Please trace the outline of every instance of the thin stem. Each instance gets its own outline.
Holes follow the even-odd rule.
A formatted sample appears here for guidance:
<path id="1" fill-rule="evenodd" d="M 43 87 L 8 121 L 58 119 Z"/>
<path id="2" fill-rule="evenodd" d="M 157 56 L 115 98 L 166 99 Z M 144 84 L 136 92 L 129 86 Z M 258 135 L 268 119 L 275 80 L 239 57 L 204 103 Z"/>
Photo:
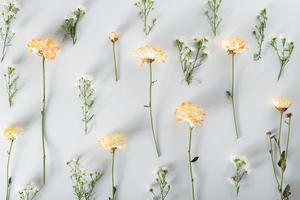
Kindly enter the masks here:
<path id="1" fill-rule="evenodd" d="M 5 38 L 4 39 L 2 51 L 2 55 L 1 62 L 3 61 L 5 56 L 6 44 L 9 30 L 9 26 L 6 26 Z"/>
<path id="2" fill-rule="evenodd" d="M 269 152 L 271 157 L 272 165 L 274 176 L 278 186 L 279 186 L 279 182 L 277 177 L 276 170 L 275 165 L 276 167 L 274 159 L 274 153 L 273 149 L 272 140 L 273 139 L 269 138 L 270 144 L 270 148 Z"/>
<path id="3" fill-rule="evenodd" d="M 119 79 L 118 74 L 118 70 L 116 58 L 115 43 L 115 42 L 112 43 L 113 55 L 113 59 L 115 74 L 115 81 L 118 81 Z"/>
<path id="4" fill-rule="evenodd" d="M 7 161 L 6 176 L 6 200 L 9 200 L 9 193 L 11 182 L 9 175 L 10 163 L 11 152 L 12 150 L 14 140 L 11 140 L 8 152 L 7 151 L 8 155 Z"/>
<path id="5" fill-rule="evenodd" d="M 291 117 L 289 117 L 288 126 L 288 136 L 286 144 L 286 154 L 285 158 L 287 161 L 288 156 L 289 144 L 290 139 L 291 127 Z"/>
<path id="6" fill-rule="evenodd" d="M 234 60 L 234 54 L 232 54 L 232 72 L 231 89 L 231 99 L 232 107 L 234 122 L 235 129 L 236 135 L 237 140 L 240 136 L 238 129 L 237 118 L 236 114 L 235 101 L 235 77 Z"/>
<path id="7" fill-rule="evenodd" d="M 150 61 L 149 66 L 150 71 L 149 74 L 149 105 L 148 103 L 149 111 L 151 126 L 152 134 L 155 145 L 157 155 L 159 158 L 160 154 L 159 149 L 156 137 L 156 133 L 155 132 L 153 119 L 152 108 L 152 88 L 153 84 L 152 71 L 152 65 Z"/>
<path id="8" fill-rule="evenodd" d="M 45 145 L 45 122 L 46 102 L 46 83 L 45 78 L 46 80 L 45 73 L 45 57 L 42 58 L 42 62 L 43 82 L 43 87 L 42 108 L 41 114 L 42 116 L 42 147 L 43 155 L 42 160 L 43 158 L 43 165 L 42 163 L 43 169 L 43 184 L 47 183 L 46 182 L 46 173 L 45 164 L 46 160 Z"/>
<path id="9" fill-rule="evenodd" d="M 191 151 L 192 135 L 193 128 L 191 126 L 189 129 L 189 140 L 188 151 L 189 167 L 190 176 L 192 191 L 192 199 L 195 200 L 194 182 L 193 172 L 192 165 Z"/>
<path id="10" fill-rule="evenodd" d="M 115 200 L 115 191 L 114 176 L 114 169 L 115 155 L 115 149 L 113 149 L 112 152 L 112 164 L 111 168 L 112 172 L 112 178 L 111 182 L 112 186 L 112 200 Z"/>
<path id="11" fill-rule="evenodd" d="M 280 112 L 280 121 L 278 133 L 278 144 L 279 156 L 280 158 L 281 152 L 281 140 L 282 126 L 283 116 L 283 112 Z"/>

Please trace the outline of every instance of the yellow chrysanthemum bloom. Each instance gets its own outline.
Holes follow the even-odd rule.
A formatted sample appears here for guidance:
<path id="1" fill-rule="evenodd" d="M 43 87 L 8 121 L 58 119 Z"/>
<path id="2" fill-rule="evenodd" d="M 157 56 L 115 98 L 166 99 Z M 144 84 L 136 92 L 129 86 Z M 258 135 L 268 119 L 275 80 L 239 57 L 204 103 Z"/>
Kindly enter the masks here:
<path id="1" fill-rule="evenodd" d="M 273 104 L 278 111 L 283 112 L 287 110 L 292 104 L 292 103 L 289 99 L 285 98 L 274 98 L 272 99 L 273 103 Z"/>
<path id="2" fill-rule="evenodd" d="M 100 146 L 104 149 L 109 151 L 113 151 L 117 149 L 124 149 L 126 146 L 127 142 L 127 138 L 125 134 L 124 133 L 114 132 L 109 134 L 99 139 L 98 142 L 99 146 Z"/>
<path id="3" fill-rule="evenodd" d="M 111 32 L 109 35 L 109 40 L 113 43 L 117 42 L 119 38 L 119 33 L 114 31 L 115 32 Z"/>
<path id="4" fill-rule="evenodd" d="M 157 48 L 146 45 L 146 46 L 138 48 L 136 51 L 137 54 L 140 59 L 140 64 L 142 67 L 144 63 L 146 63 L 150 64 L 156 61 L 157 62 L 161 63 L 165 63 L 166 61 L 166 57 L 167 57 L 163 49 L 159 48 Z"/>
<path id="5" fill-rule="evenodd" d="M 27 45 L 27 47 L 30 51 L 34 52 L 40 56 L 43 56 L 45 59 L 54 60 L 59 49 L 60 49 L 58 45 L 54 40 L 50 39 L 34 38 L 36 39 L 32 39 Z"/>
<path id="6" fill-rule="evenodd" d="M 23 133 L 23 130 L 19 127 L 13 126 L 9 126 L 11 127 L 6 127 L 3 131 L 3 137 L 7 139 L 8 140 L 14 141 L 15 140 L 20 137 Z"/>
<path id="7" fill-rule="evenodd" d="M 196 105 L 191 102 L 183 102 L 183 103 L 176 107 L 175 113 L 176 121 L 184 121 L 188 122 L 191 128 L 193 128 L 198 125 L 201 126 L 205 125 L 204 124 L 205 115 L 206 115 L 203 109 L 200 107 Z"/>
<path id="8" fill-rule="evenodd" d="M 233 55 L 244 52 L 246 49 L 247 51 L 246 42 L 246 41 L 240 38 L 234 37 L 230 38 L 221 40 L 222 46 L 227 52 L 229 54 Z"/>

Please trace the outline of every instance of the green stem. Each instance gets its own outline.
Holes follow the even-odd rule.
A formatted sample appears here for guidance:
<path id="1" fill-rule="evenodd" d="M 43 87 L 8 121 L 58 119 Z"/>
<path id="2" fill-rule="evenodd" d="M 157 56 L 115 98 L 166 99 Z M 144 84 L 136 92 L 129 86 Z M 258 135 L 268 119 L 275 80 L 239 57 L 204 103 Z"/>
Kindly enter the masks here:
<path id="1" fill-rule="evenodd" d="M 115 42 L 112 43 L 113 55 L 113 59 L 115 74 L 115 81 L 118 81 L 119 79 L 118 74 L 118 70 L 116 58 L 115 43 Z"/>
<path id="2" fill-rule="evenodd" d="M 7 45 L 6 44 L 9 30 L 9 26 L 7 26 L 6 29 L 4 41 L 3 43 L 2 54 L 1 62 L 4 60 L 6 47 Z"/>
<path id="3" fill-rule="evenodd" d="M 144 2 L 144 12 L 145 10 L 144 17 L 144 30 L 146 37 L 148 34 L 147 24 L 147 20 L 146 9 L 147 9 L 146 6 L 146 2 Z"/>
<path id="4" fill-rule="evenodd" d="M 283 116 L 283 112 L 280 112 L 280 121 L 278 133 L 278 144 L 279 158 L 281 155 L 281 140 L 282 126 Z"/>
<path id="5" fill-rule="evenodd" d="M 192 132 L 193 128 L 191 126 L 189 129 L 189 140 L 188 151 L 189 167 L 190 176 L 192 192 L 192 199 L 195 200 L 194 182 L 193 172 L 192 165 L 191 150 L 192 136 Z"/>
<path id="6" fill-rule="evenodd" d="M 112 177 L 111 181 L 112 185 L 112 200 L 115 200 L 115 194 L 116 190 L 115 190 L 114 175 L 114 170 L 115 156 L 115 149 L 113 149 L 112 152 L 112 164 L 111 168 L 112 172 Z"/>
<path id="7" fill-rule="evenodd" d="M 43 154 L 42 158 L 43 162 L 42 164 L 43 168 L 43 184 L 47 183 L 46 182 L 46 172 L 45 165 L 46 161 L 45 144 L 45 121 L 46 103 L 46 83 L 45 78 L 46 80 L 45 73 L 45 58 L 43 55 L 42 61 L 43 83 L 43 87 L 42 108 L 41 114 L 42 116 L 42 148 Z"/>
<path id="8" fill-rule="evenodd" d="M 286 154 L 285 158 L 287 161 L 288 156 L 289 144 L 290 139 L 291 127 L 291 117 L 289 117 L 288 126 L 288 136 L 286 144 Z"/>
<path id="9" fill-rule="evenodd" d="M 155 132 L 153 119 L 152 108 L 152 88 L 153 84 L 152 71 L 152 65 L 150 61 L 149 66 L 150 71 L 149 74 L 149 103 L 148 105 L 149 109 L 150 121 L 151 125 L 152 135 L 155 145 L 157 155 L 159 158 L 160 154 L 158 144 L 156 137 L 156 133 Z"/>
<path id="10" fill-rule="evenodd" d="M 7 151 L 8 155 L 7 161 L 6 176 L 6 200 L 9 200 L 9 193 L 11 182 L 9 175 L 10 163 L 11 153 L 13 145 L 14 140 L 11 140 L 8 152 Z"/>
<path id="11" fill-rule="evenodd" d="M 273 139 L 269 138 L 270 144 L 270 148 L 269 152 L 271 157 L 272 165 L 274 176 L 278 186 L 279 186 L 279 181 L 277 177 L 276 170 L 275 165 L 276 167 L 274 159 L 274 153 L 273 149 L 272 140 Z"/>
<path id="12" fill-rule="evenodd" d="M 236 114 L 235 101 L 235 77 L 234 60 L 234 54 L 232 54 L 232 72 L 231 89 L 231 97 L 232 109 L 234 121 L 235 130 L 236 134 L 236 135 L 237 140 L 240 136 L 238 129 L 237 118 Z"/>

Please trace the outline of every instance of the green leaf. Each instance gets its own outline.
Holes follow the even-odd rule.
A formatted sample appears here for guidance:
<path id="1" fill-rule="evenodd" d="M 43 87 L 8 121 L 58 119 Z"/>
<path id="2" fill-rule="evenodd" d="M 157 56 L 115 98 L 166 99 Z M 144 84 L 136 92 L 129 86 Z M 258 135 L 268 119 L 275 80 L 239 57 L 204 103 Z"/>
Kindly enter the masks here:
<path id="1" fill-rule="evenodd" d="M 197 161 L 199 158 L 199 156 L 194 157 L 191 161 L 192 163 Z"/>

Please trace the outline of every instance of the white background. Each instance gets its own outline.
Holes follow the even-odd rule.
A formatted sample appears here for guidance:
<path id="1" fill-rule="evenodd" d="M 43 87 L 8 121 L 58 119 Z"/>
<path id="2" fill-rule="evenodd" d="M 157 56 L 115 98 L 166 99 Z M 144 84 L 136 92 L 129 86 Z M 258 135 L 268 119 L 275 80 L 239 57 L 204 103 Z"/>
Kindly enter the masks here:
<path id="1" fill-rule="evenodd" d="M 208 112 L 204 127 L 195 129 L 193 144 L 193 155 L 201 155 L 194 167 L 197 192 L 197 199 L 208 200 L 235 199 L 234 188 L 228 183 L 228 179 L 233 173 L 233 166 L 229 159 L 231 155 L 238 153 L 246 156 L 250 163 L 251 174 L 243 181 L 239 199 L 248 200 L 274 200 L 278 197 L 268 152 L 268 141 L 264 132 L 276 129 L 279 119 L 279 113 L 274 110 L 271 98 L 282 96 L 290 98 L 294 103 L 290 110 L 294 115 L 286 180 L 292 187 L 292 200 L 300 199 L 300 182 L 299 129 L 300 100 L 299 91 L 299 54 L 300 38 L 299 34 L 300 4 L 298 0 L 242 0 L 224 0 L 219 13 L 223 18 L 219 36 L 213 38 L 207 19 L 203 14 L 205 7 L 205 0 L 162 0 L 156 2 L 154 16 L 158 16 L 158 22 L 150 36 L 145 37 L 142 31 L 142 24 L 137 15 L 137 9 L 130 0 L 74 0 L 70 1 L 54 0 L 22 0 L 22 7 L 13 26 L 16 32 L 16 36 L 0 71 L 2 77 L 6 64 L 11 63 L 15 65 L 20 76 L 19 83 L 19 91 L 15 97 L 15 103 L 12 109 L 8 108 L 3 77 L 0 86 L 0 130 L 9 125 L 17 125 L 24 128 L 24 136 L 15 142 L 12 158 L 11 172 L 13 177 L 11 199 L 17 200 L 16 191 L 19 186 L 32 181 L 41 186 L 42 170 L 40 119 L 41 97 L 41 58 L 27 51 L 26 44 L 33 37 L 53 38 L 61 44 L 61 49 L 55 61 L 47 61 L 47 183 L 42 189 L 37 198 L 43 200 L 64 199 L 74 199 L 68 168 L 64 163 L 73 157 L 80 156 L 82 165 L 89 170 L 99 169 L 105 174 L 95 188 L 95 199 L 106 200 L 110 194 L 110 154 L 98 148 L 96 141 L 101 136 L 112 131 L 124 131 L 130 139 L 127 148 L 117 152 L 116 170 L 117 200 L 142 200 L 150 198 L 147 189 L 153 178 L 152 170 L 161 165 L 166 165 L 170 170 L 169 179 L 172 187 L 168 199 L 177 200 L 191 200 L 187 158 L 188 129 L 186 123 L 176 123 L 173 116 L 174 108 L 183 101 L 190 100 L 202 106 Z M 154 64 L 154 76 L 157 81 L 154 88 L 153 101 L 155 120 L 162 156 L 157 160 L 152 141 L 147 110 L 142 106 L 147 103 L 148 85 L 148 68 L 138 66 L 138 58 L 132 56 L 133 50 L 145 44 L 149 44 L 165 49 L 168 56 L 167 64 Z M 194 83 L 188 87 L 184 82 L 174 41 L 177 37 L 190 42 L 193 36 L 209 36 L 209 58 L 198 71 Z M 237 68 L 236 76 L 238 111 L 242 135 L 239 141 L 235 140 L 230 101 L 224 93 L 230 86 L 230 58 L 220 46 L 221 37 L 240 36 L 248 41 L 248 51 L 237 56 L 236 62 Z M 80 105 L 75 85 L 77 78 L 84 74 L 90 75 L 94 80 L 97 99 L 93 111 L 95 115 L 89 136 L 84 136 Z M 268 43 L 272 35 L 281 34 L 295 41 L 296 47 L 289 63 L 280 81 L 276 81 L 279 65 L 278 57 Z M 64 41 L 60 26 L 64 17 L 81 3 L 87 8 L 87 12 L 78 27 L 78 42 L 74 47 L 69 39 Z M 263 59 L 255 63 L 252 58 L 256 45 L 252 32 L 256 16 L 262 8 L 267 8 L 269 18 L 266 35 L 267 41 L 263 47 Z M 120 70 L 120 81 L 115 84 L 114 79 L 111 50 L 108 33 L 116 29 L 121 35 L 117 45 L 118 59 Z M 1 138 L 0 145 L 0 196 L 4 200 L 5 182 L 5 171 L 8 142 Z"/>

